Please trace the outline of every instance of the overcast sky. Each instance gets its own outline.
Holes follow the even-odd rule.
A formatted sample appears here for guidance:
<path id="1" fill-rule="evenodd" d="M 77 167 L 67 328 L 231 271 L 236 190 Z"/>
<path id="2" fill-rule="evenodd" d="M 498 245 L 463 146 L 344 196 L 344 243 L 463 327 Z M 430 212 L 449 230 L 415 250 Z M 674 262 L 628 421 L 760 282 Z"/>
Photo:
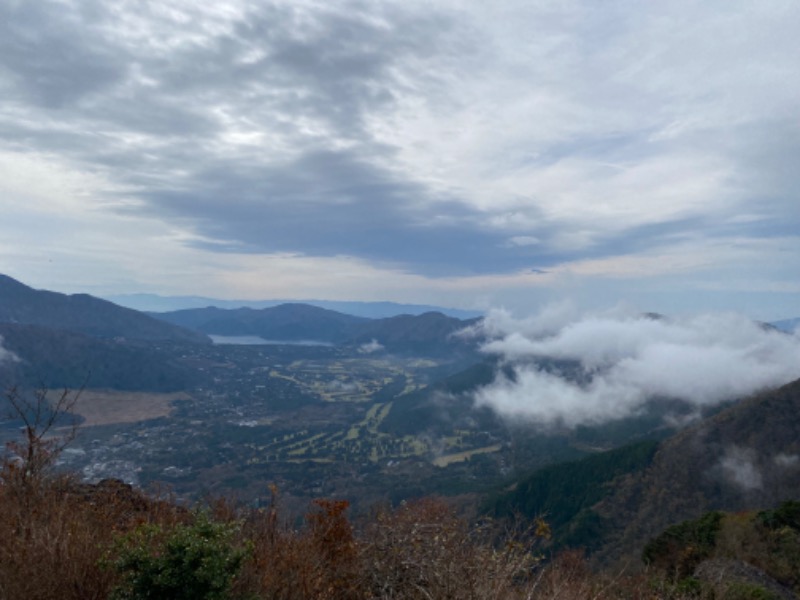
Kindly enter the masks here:
<path id="1" fill-rule="evenodd" d="M 287 1 L 5 0 L 0 3 L 0 271 L 33 286 L 69 292 L 190 294 L 232 298 L 294 298 L 392 300 L 474 308 L 505 306 L 520 312 L 561 297 L 590 306 L 626 301 L 662 313 L 731 308 L 765 320 L 799 315 L 800 306 L 800 3 L 793 1 L 637 1 L 357 2 Z"/>

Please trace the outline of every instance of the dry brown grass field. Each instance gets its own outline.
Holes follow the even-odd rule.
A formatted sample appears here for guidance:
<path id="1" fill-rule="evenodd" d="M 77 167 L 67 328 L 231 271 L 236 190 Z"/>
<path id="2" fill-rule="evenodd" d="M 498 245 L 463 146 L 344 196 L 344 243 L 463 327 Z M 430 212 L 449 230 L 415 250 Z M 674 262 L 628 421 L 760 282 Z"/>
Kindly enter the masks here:
<path id="1" fill-rule="evenodd" d="M 184 392 L 174 393 L 156 393 L 101 390 L 84 390 L 80 395 L 75 408 L 75 413 L 85 418 L 84 426 L 110 425 L 124 423 L 131 423 L 169 416 L 173 409 L 172 405 L 176 400 L 189 399 L 188 395 Z"/>

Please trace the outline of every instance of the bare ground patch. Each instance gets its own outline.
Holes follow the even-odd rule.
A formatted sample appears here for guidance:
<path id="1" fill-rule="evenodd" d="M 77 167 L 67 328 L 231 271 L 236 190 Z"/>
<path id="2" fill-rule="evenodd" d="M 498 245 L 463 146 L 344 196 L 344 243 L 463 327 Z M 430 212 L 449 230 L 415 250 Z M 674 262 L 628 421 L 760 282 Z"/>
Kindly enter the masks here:
<path id="1" fill-rule="evenodd" d="M 97 390 L 84 390 L 81 394 L 74 411 L 85 419 L 84 426 L 91 426 L 138 422 L 170 415 L 173 409 L 172 405 L 173 401 L 190 398 L 185 392 L 171 393 L 160 393 L 132 392 Z"/>

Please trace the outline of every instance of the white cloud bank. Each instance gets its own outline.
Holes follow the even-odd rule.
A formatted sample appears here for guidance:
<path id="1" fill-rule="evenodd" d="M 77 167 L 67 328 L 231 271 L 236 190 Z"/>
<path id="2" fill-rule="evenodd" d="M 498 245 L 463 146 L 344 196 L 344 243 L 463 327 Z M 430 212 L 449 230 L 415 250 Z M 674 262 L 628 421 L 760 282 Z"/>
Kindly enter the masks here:
<path id="1" fill-rule="evenodd" d="M 577 425 L 602 423 L 636 414 L 650 398 L 659 397 L 684 400 L 698 407 L 710 406 L 800 378 L 800 336 L 786 334 L 765 328 L 743 316 L 735 314 L 708 314 L 678 319 L 658 318 L 623 308 L 599 314 L 581 315 L 570 305 L 558 305 L 547 308 L 537 316 L 520 320 L 503 311 L 491 312 L 479 331 L 490 339 L 484 346 L 484 352 L 498 355 L 513 369 L 514 378 L 499 374 L 495 382 L 477 391 L 476 404 L 489 406 L 506 417 L 526 420 L 543 425 Z M 584 381 L 576 383 L 556 371 L 542 369 L 541 359 L 575 360 Z"/>

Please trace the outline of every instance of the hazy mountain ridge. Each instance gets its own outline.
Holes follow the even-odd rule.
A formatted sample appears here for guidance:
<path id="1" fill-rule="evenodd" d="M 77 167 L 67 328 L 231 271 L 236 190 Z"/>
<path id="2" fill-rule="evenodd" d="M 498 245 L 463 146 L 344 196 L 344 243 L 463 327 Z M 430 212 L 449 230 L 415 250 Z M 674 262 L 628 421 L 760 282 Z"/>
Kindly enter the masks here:
<path id="1" fill-rule="evenodd" d="M 33 289 L 5 275 L 0 275 L 0 350 L 5 350 L 7 360 L 0 360 L 0 385 L 4 389 L 13 385 L 79 388 L 85 386 L 128 390 L 173 391 L 191 386 L 197 374 L 176 362 L 171 352 L 156 346 L 175 344 L 211 344 L 204 334 L 157 320 L 138 312 L 86 294 L 67 295 L 49 291 Z"/>
<path id="2" fill-rule="evenodd" d="M 196 309 L 189 309 L 166 313 L 148 313 L 153 317 L 163 321 L 209 334 L 237 336 L 242 335 L 254 335 L 270 340 L 289 341 L 312 340 L 334 343 L 340 343 L 352 336 L 352 332 L 360 325 L 366 323 L 367 319 L 303 304 L 284 304 L 278 306 L 260 309 L 245 308 L 231 309 L 222 309 L 215 307 Z"/>
<path id="3" fill-rule="evenodd" d="M 0 322 L 39 326 L 71 331 L 99 338 L 114 338 L 119 337 L 144 341 L 174 341 L 198 343 L 211 343 L 205 335 L 166 323 L 134 310 L 118 306 L 108 301 L 85 294 L 68 295 L 44 290 L 35 290 L 5 275 L 0 275 Z"/>
<path id="4" fill-rule="evenodd" d="M 208 334 L 225 335 L 255 335 L 268 340 L 287 341 L 313 340 L 355 347 L 368 346 L 365 351 L 372 352 L 380 350 L 405 354 L 437 355 L 467 351 L 475 348 L 475 342 L 456 337 L 453 334 L 475 323 L 478 319 L 462 320 L 436 312 L 430 312 L 419 315 L 397 315 L 389 318 L 371 319 L 346 314 L 305 304 L 283 304 L 278 306 L 259 309 L 244 308 L 224 309 L 214 307 L 148 314 L 164 321 Z"/>
<path id="5" fill-rule="evenodd" d="M 139 293 L 137 294 L 122 294 L 105 296 L 106 299 L 116 304 L 144 312 L 174 312 L 182 310 L 215 307 L 222 309 L 232 309 L 245 308 L 258 309 L 269 308 L 285 304 L 305 304 L 355 316 L 373 319 L 386 318 L 402 314 L 418 315 L 429 312 L 439 312 L 448 316 L 463 319 L 469 319 L 483 316 L 483 311 L 468 310 L 423 304 L 414 304 L 385 301 L 348 301 L 305 299 L 241 300 L 233 300 L 196 296 L 163 296 L 155 294 Z"/>
<path id="6" fill-rule="evenodd" d="M 769 323 L 774 327 L 787 333 L 791 333 L 797 330 L 800 326 L 800 317 L 796 318 L 793 318 L 776 321 Z"/>

